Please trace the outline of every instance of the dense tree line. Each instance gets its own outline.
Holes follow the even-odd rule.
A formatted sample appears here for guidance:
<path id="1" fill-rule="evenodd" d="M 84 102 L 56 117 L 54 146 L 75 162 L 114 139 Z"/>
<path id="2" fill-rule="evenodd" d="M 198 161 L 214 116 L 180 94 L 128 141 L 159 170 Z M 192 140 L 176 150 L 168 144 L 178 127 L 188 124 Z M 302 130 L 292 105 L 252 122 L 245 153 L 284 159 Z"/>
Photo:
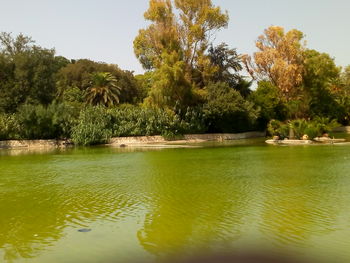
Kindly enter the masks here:
<path id="1" fill-rule="evenodd" d="M 40 47 L 29 37 L 23 35 L 13 36 L 8 33 L 0 33 L 0 139 L 72 138 L 77 144 L 88 145 L 107 141 L 111 136 L 148 135 L 161 134 L 168 137 L 174 137 L 186 133 L 225 132 L 237 132 L 268 128 L 274 133 L 286 123 L 301 123 L 309 121 L 312 127 L 322 127 L 315 122 L 349 124 L 350 112 L 350 67 L 343 69 L 335 64 L 334 59 L 327 54 L 308 49 L 303 39 L 303 33 L 297 30 L 285 31 L 282 27 L 273 26 L 266 29 L 256 42 L 257 51 L 251 56 L 238 54 L 236 50 L 223 43 L 216 45 L 213 41 L 216 32 L 225 28 L 229 19 L 228 14 L 212 4 L 211 0 L 150 0 L 149 8 L 145 13 L 145 19 L 150 22 L 148 27 L 140 30 L 134 41 L 134 52 L 146 72 L 135 76 L 133 72 L 120 69 L 117 65 L 91 61 L 86 59 L 72 60 L 56 55 L 55 50 Z M 257 82 L 257 88 L 251 88 L 253 82 Z"/>

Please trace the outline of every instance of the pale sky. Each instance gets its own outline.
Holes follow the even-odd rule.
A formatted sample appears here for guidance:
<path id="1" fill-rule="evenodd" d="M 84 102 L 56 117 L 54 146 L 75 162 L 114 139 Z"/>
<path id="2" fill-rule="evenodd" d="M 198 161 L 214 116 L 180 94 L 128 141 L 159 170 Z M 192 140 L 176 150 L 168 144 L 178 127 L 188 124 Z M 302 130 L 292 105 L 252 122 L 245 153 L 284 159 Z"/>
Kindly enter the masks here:
<path id="1" fill-rule="evenodd" d="M 133 41 L 140 28 L 144 28 L 147 24 L 143 17 L 144 12 L 148 6 L 148 0 L 15 0 L 0 0 L 0 31 L 12 32 L 16 34 L 21 32 L 32 37 L 40 45 L 47 48 L 55 48 L 57 53 L 70 59 L 87 58 L 97 61 L 102 61 L 119 65 L 123 69 L 133 70 L 137 73 L 144 72 L 133 53 Z M 229 28 L 220 31 L 215 42 L 226 42 L 231 47 L 237 48 L 240 53 L 252 54 L 255 50 L 254 42 L 264 29 L 271 25 L 279 25 L 288 29 L 296 28 L 305 33 L 309 48 L 328 53 L 335 58 L 337 64 L 341 66 L 350 65 L 350 14 L 350 0 L 213 0 L 214 4 L 229 12 L 230 18 Z"/>

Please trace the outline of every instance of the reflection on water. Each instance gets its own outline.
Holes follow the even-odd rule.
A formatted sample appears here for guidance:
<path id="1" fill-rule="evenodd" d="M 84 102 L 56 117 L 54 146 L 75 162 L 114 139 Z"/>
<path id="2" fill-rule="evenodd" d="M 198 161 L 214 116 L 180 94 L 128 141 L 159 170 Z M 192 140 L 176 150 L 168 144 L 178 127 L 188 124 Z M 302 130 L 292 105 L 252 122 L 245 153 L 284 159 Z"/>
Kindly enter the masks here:
<path id="1" fill-rule="evenodd" d="M 147 150 L 143 151 L 127 148 L 97 148 L 74 149 L 44 153 L 11 155 L 3 151 L 0 157 L 0 261 L 13 262 L 116 262 L 138 258 L 159 259 L 176 254 L 185 254 L 197 249 L 203 249 L 207 251 L 232 250 L 255 244 L 274 247 L 296 249 L 301 253 L 330 251 L 349 262 L 350 209 L 348 205 L 350 198 L 350 146 L 327 146 L 277 147 L 254 144 L 232 146 L 179 149 Z M 92 228 L 90 233 L 77 232 L 82 228 Z"/>

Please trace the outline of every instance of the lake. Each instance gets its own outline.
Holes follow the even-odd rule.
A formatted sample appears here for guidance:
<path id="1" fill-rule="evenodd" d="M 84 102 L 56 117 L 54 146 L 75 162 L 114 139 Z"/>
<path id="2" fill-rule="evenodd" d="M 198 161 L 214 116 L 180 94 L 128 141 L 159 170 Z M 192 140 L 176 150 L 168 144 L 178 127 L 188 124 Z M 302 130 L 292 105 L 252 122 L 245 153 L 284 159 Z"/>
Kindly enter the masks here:
<path id="1" fill-rule="evenodd" d="M 97 147 L 77 149 L 56 150 L 51 152 L 31 152 L 20 150 L 0 150 L 0 262 L 32 262 L 39 263 L 122 262 L 140 259 L 152 262 L 176 255 L 185 255 L 199 251 L 234 251 L 252 246 L 290 250 L 302 255 L 311 254 L 320 255 L 324 258 L 336 255 L 339 260 L 350 261 L 350 145 L 273 146 L 264 144 L 262 139 L 232 142 L 199 144 L 192 148 L 158 149 L 138 149 Z"/>

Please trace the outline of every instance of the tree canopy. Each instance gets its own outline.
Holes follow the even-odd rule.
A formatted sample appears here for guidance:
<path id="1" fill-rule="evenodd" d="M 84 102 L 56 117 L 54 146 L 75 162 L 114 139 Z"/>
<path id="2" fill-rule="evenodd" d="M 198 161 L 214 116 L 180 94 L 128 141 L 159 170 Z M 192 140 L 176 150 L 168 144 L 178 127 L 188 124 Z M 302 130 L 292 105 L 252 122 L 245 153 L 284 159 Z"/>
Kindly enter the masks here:
<path id="1" fill-rule="evenodd" d="M 158 105 L 174 105 L 175 100 L 179 100 L 183 105 L 188 104 L 186 98 L 198 88 L 203 88 L 214 68 L 210 67 L 211 61 L 207 52 L 212 42 L 212 38 L 215 32 L 227 26 L 228 20 L 228 15 L 219 8 L 214 6 L 210 0 L 201 0 L 197 1 L 185 0 L 151 0 L 149 8 L 145 13 L 145 19 L 150 21 L 151 25 L 145 29 L 141 29 L 134 42 L 134 48 L 136 56 L 146 70 L 152 70 L 156 72 L 155 77 L 154 90 L 152 90 L 149 100 Z"/>
<path id="2" fill-rule="evenodd" d="M 56 90 L 56 83 L 55 74 L 69 62 L 64 57 L 55 56 L 55 49 L 46 49 L 36 45 L 32 39 L 21 34 L 15 37 L 8 33 L 0 33 L 0 91 L 1 95 L 0 100 L 0 109 L 6 112 L 13 112 L 22 104 L 26 102 L 41 103 L 39 104 L 47 105 L 54 99 Z"/>
<path id="3" fill-rule="evenodd" d="M 71 138 L 78 144 L 93 144 L 106 141 L 112 136 L 162 135 L 172 137 L 191 132 L 237 132 L 268 128 L 279 134 L 286 136 L 286 129 L 290 123 L 301 134 L 301 127 L 311 120 L 312 125 L 307 127 L 309 134 L 319 133 L 326 122 L 350 125 L 350 66 L 343 69 L 337 66 L 333 58 L 328 54 L 307 48 L 303 33 L 296 29 L 287 30 L 278 26 L 268 27 L 256 40 L 256 52 L 250 56 L 239 54 L 236 48 L 215 41 L 216 33 L 228 26 L 229 14 L 208 0 L 150 0 L 144 17 L 150 24 L 138 32 L 133 44 L 135 54 L 146 72 L 136 76 L 130 71 L 121 69 L 118 65 L 84 59 L 69 59 L 56 55 L 55 50 L 41 47 L 29 37 L 22 34 L 13 37 L 10 33 L 0 33 L 0 139 Z"/>
<path id="4" fill-rule="evenodd" d="M 264 34 L 261 35 L 256 42 L 256 46 L 259 50 L 253 54 L 253 59 L 249 56 L 245 56 L 244 60 L 247 70 L 255 80 L 267 80 L 273 83 L 279 90 L 282 96 L 283 96 L 288 100 L 298 95 L 298 88 L 302 81 L 303 63 L 303 54 L 304 46 L 302 42 L 301 42 L 304 36 L 303 33 L 295 29 L 285 32 L 284 28 L 276 26 L 271 26 L 264 31 Z"/>

